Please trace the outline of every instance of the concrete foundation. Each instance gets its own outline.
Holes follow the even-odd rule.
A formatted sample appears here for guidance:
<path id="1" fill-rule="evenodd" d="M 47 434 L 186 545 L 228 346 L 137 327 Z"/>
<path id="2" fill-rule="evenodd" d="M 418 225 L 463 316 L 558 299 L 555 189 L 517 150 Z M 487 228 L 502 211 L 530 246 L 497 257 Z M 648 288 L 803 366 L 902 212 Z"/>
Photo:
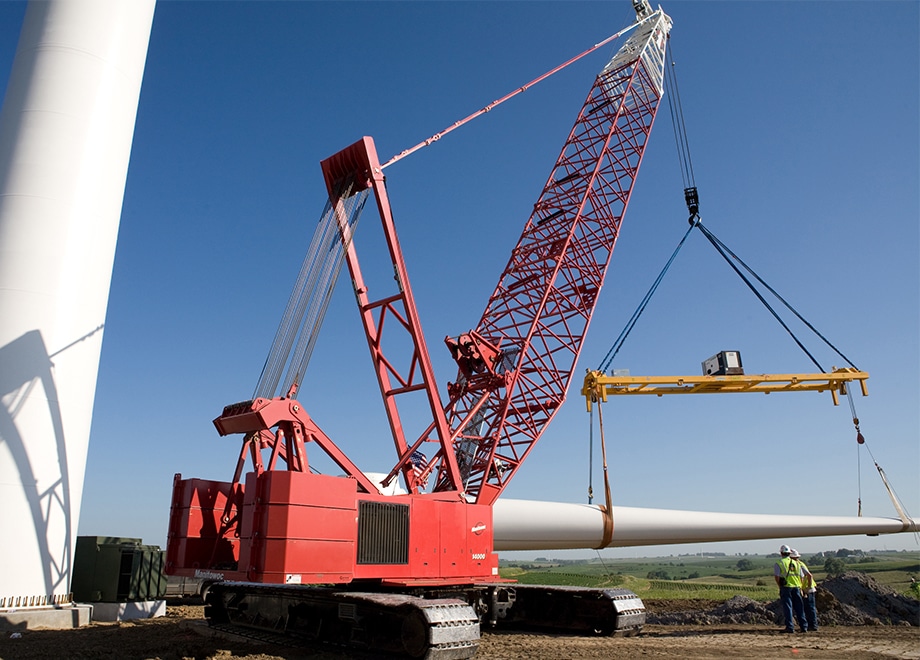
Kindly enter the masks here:
<path id="1" fill-rule="evenodd" d="M 92 619 L 93 605 L 76 604 L 71 606 L 56 608 L 20 610 L 6 610 L 0 611 L 0 631 L 9 631 L 13 632 L 29 630 L 56 629 L 71 629 L 89 625 Z"/>
<path id="2" fill-rule="evenodd" d="M 164 616 L 166 612 L 166 600 L 156 600 L 154 601 L 115 603 L 98 602 L 91 605 L 92 611 L 92 621 L 110 622 L 152 618 Z"/>

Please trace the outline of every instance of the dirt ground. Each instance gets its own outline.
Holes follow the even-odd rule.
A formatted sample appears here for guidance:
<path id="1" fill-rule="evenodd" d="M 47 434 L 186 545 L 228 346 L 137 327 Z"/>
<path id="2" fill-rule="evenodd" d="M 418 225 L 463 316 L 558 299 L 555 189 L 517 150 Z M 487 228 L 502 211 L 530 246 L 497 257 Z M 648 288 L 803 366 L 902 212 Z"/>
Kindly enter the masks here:
<path id="1" fill-rule="evenodd" d="M 848 660 L 865 660 L 887 658 L 920 659 L 920 626 L 824 626 L 816 633 L 787 635 L 780 633 L 778 626 L 759 624 L 662 625 L 650 624 L 638 636 L 629 638 L 575 637 L 515 632 L 483 632 L 477 659 L 511 660 L 605 658 L 796 658 L 844 658 Z M 27 630 L 14 639 L 7 631 L 0 639 L 0 657 L 4 660 L 90 659 L 111 660 L 232 660 L 290 660 L 303 658 L 313 660 L 344 660 L 355 655 L 321 649 L 297 649 L 214 635 L 203 622 L 203 607 L 199 605 L 169 605 L 165 617 L 134 622 L 96 623 L 80 629 L 59 631 Z M 661 614 L 674 607 L 676 602 L 659 603 L 649 601 L 649 611 Z M 695 606 L 704 609 L 705 602 Z"/>

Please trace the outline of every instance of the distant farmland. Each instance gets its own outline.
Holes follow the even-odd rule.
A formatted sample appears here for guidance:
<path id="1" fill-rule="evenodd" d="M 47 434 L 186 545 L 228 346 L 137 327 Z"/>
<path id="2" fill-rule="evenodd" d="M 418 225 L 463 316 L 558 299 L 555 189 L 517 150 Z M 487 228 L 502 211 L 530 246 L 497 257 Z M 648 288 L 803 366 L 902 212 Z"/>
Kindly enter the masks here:
<path id="1" fill-rule="evenodd" d="M 526 584 L 566 585 L 608 588 L 625 587 L 645 598 L 683 598 L 726 599 L 740 593 L 756 600 L 770 600 L 776 598 L 776 588 L 773 578 L 773 566 L 779 555 L 709 556 L 688 555 L 652 558 L 561 560 L 545 557 L 532 560 L 500 560 L 500 576 Z M 860 571 L 906 595 L 918 598 L 917 585 L 920 580 L 920 552 L 890 552 L 828 551 L 803 558 L 819 582 L 841 570 Z"/>

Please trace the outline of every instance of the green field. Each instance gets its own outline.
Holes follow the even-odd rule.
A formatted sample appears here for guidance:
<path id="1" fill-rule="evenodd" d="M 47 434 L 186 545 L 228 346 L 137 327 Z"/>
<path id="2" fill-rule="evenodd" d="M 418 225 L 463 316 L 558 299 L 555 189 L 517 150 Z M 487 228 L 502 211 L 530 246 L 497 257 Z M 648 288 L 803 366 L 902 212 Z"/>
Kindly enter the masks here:
<path id="1" fill-rule="evenodd" d="M 709 556 L 688 555 L 653 558 L 627 559 L 556 560 L 549 556 L 531 560 L 500 560 L 500 576 L 526 584 L 544 584 L 601 587 L 624 587 L 636 592 L 641 598 L 658 599 L 696 599 L 725 600 L 739 593 L 761 602 L 777 598 L 772 568 L 779 555 Z M 905 595 L 917 598 L 917 592 L 911 589 L 911 577 L 920 582 L 920 553 L 895 552 L 879 553 L 840 557 L 846 570 L 860 571 Z M 823 566 L 826 558 L 816 555 L 803 558 L 820 583 L 828 576 Z"/>

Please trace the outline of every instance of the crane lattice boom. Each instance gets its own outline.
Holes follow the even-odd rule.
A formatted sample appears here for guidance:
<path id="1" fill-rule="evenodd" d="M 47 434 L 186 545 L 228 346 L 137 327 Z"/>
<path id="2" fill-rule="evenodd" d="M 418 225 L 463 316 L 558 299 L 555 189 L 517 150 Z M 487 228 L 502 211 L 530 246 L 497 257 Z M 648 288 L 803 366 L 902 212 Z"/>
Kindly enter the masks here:
<path id="1" fill-rule="evenodd" d="M 563 402 L 603 281 L 662 95 L 665 47 L 672 20 L 660 10 L 649 15 L 598 75 L 514 250 L 475 330 L 446 341 L 461 369 L 457 381 L 451 384 L 448 410 L 453 445 L 468 498 L 490 505 L 509 482 Z M 446 469 L 441 469 L 435 491 L 452 488 Z"/>

